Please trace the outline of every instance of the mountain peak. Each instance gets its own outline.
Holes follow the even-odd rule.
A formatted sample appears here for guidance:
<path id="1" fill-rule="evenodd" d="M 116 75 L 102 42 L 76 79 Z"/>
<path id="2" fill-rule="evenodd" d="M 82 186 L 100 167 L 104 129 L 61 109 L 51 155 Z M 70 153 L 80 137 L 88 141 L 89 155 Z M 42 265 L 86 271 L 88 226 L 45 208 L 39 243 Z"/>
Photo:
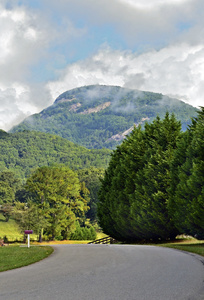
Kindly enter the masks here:
<path id="1" fill-rule="evenodd" d="M 195 116 L 197 109 L 179 100 L 161 94 L 123 88 L 118 86 L 90 85 L 77 88 L 67 91 L 59 95 L 52 106 L 48 107 L 38 114 L 29 117 L 20 124 L 12 129 L 11 132 L 20 131 L 27 129 L 56 134 L 78 144 L 90 149 L 93 148 L 115 148 L 125 137 L 131 130 L 135 124 L 144 124 L 146 121 L 151 122 L 158 114 L 162 119 L 166 112 L 174 113 L 177 119 L 181 121 L 183 130 L 185 130 L 187 126 L 191 121 L 191 118 Z"/>

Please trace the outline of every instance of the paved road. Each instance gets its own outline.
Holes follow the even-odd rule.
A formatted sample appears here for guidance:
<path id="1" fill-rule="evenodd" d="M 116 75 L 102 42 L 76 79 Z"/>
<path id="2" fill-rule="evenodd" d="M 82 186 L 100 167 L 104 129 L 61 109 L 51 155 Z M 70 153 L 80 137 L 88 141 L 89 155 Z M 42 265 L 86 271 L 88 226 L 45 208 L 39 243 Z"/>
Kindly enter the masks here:
<path id="1" fill-rule="evenodd" d="M 18 269 L 0 273 L 0 300 L 33 300 L 31 299 L 50 300 L 54 299 L 61 300 L 204 300 L 204 265 L 201 257 L 195 256 L 171 249 L 149 246 L 109 245 L 60 245 L 54 246 L 55 251 L 51 256 L 44 260 L 29 266 Z"/>

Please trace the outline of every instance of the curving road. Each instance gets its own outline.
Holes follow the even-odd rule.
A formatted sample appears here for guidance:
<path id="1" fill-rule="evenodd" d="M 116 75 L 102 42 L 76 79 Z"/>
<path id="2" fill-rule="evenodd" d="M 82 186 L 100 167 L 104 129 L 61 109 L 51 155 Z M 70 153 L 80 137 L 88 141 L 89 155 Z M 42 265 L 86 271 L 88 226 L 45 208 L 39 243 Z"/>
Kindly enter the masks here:
<path id="1" fill-rule="evenodd" d="M 201 257 L 194 255 L 188 254 L 172 249 L 149 246 L 113 245 L 57 245 L 53 254 L 45 260 L 26 267 L 0 273 L 0 300 L 30 300 L 34 299 L 47 300 L 57 299 L 58 300 L 204 300 L 204 262 Z"/>

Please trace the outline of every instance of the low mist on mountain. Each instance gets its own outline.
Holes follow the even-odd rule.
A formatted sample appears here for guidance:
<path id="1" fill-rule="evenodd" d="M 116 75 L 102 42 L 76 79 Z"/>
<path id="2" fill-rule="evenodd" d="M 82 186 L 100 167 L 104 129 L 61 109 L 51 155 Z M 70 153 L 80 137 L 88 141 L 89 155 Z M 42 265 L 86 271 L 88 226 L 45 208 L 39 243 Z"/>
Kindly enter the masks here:
<path id="1" fill-rule="evenodd" d="M 56 99 L 53 105 L 47 108 L 42 111 L 27 118 L 20 124 L 12 128 L 10 132 L 16 132 L 26 130 L 33 130 L 57 135 L 89 149 L 94 149 L 108 148 L 112 149 L 122 142 L 126 135 L 130 133 L 134 127 L 140 124 L 144 125 L 145 122 L 151 122 L 158 115 L 163 118 L 166 112 L 174 113 L 177 119 L 181 121 L 182 127 L 184 131 L 191 122 L 191 118 L 195 116 L 197 109 L 192 106 L 187 104 L 180 100 L 176 99 L 157 93 L 148 92 L 128 89 L 116 86 L 111 86 L 93 85 L 74 89 L 63 93 Z"/>

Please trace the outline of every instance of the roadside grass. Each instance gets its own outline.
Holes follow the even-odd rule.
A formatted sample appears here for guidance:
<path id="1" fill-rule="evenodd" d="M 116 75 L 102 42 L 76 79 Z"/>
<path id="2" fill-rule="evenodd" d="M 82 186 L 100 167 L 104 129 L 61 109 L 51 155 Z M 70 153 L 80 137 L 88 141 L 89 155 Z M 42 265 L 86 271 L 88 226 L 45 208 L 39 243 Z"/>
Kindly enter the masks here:
<path id="1" fill-rule="evenodd" d="M 177 249 L 183 251 L 194 253 L 199 255 L 204 256 L 204 240 L 198 240 L 190 236 L 180 235 L 182 236 L 178 236 L 175 240 L 169 241 L 163 242 L 165 241 L 156 242 L 156 243 L 152 241 L 153 242 L 144 241 L 144 240 L 137 243 L 134 243 L 134 245 L 149 245 L 161 247 L 165 247 Z"/>
<path id="2" fill-rule="evenodd" d="M 157 246 L 167 247 L 176 249 L 193 253 L 203 256 L 204 256 L 204 241 L 200 241 L 195 239 L 187 240 L 183 239 L 185 240 L 176 241 L 172 243 L 171 242 L 169 243 L 160 244 Z"/>
<path id="3" fill-rule="evenodd" d="M 35 246 L 28 248 L 29 247 L 9 246 L 7 247 L 0 247 L 0 272 L 9 270 L 29 265 L 36 262 L 41 260 L 47 257 L 54 251 L 52 247 L 46 246 L 41 247 Z"/>

